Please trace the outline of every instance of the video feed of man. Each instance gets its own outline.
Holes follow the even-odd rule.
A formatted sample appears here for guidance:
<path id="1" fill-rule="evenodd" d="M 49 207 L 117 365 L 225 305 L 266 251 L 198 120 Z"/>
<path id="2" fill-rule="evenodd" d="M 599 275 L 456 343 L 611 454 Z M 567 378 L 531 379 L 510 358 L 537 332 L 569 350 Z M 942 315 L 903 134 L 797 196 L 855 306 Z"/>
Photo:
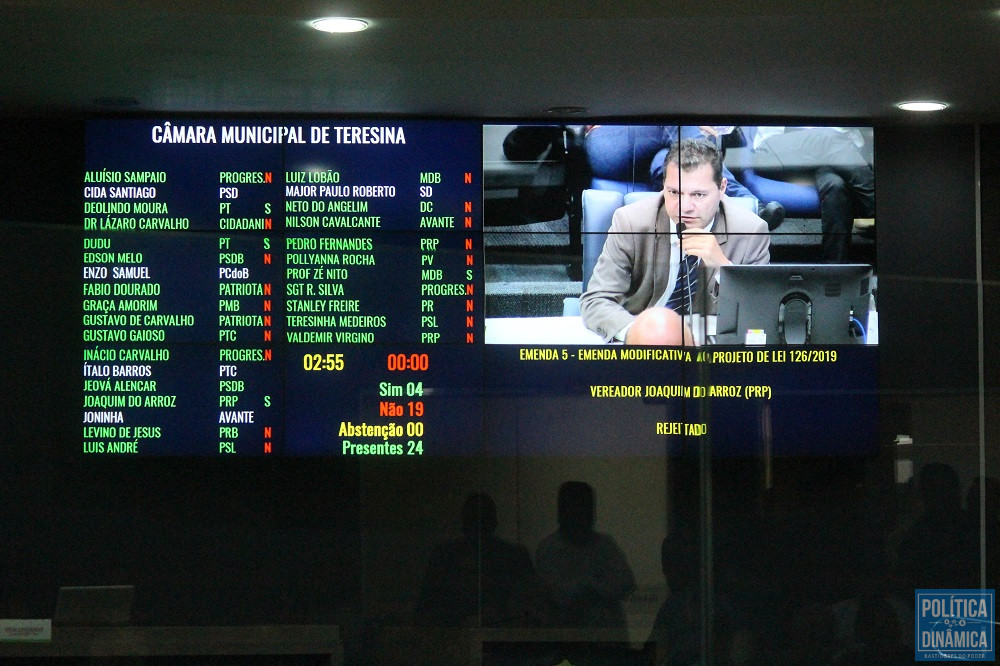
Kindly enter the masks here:
<path id="1" fill-rule="evenodd" d="M 619 125 L 485 125 L 484 130 L 484 213 L 486 342 L 495 344 L 778 345 L 878 344 L 873 129 L 853 127 Z"/>

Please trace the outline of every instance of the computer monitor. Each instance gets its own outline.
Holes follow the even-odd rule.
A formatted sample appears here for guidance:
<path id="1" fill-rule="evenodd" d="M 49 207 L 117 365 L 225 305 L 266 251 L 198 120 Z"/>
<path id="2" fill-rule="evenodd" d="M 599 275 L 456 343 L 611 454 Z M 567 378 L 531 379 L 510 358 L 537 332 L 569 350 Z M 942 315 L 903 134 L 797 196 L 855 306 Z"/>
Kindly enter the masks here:
<path id="1" fill-rule="evenodd" d="M 866 342 L 873 267 L 863 264 L 772 264 L 768 265 L 734 265 L 721 267 L 720 289 L 716 337 L 716 344 L 857 344 Z"/>

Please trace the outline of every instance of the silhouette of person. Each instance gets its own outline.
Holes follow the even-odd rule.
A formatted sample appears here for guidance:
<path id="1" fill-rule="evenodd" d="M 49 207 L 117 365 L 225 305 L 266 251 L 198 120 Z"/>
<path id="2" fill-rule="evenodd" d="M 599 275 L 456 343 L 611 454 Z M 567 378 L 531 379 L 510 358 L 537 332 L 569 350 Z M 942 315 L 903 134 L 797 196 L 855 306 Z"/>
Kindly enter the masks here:
<path id="1" fill-rule="evenodd" d="M 922 512 L 901 539 L 897 561 L 899 582 L 902 590 L 923 589 L 960 589 L 978 587 L 978 541 L 975 527 L 962 509 L 959 477 L 952 467 L 943 463 L 928 463 L 918 473 L 917 484 L 922 504 Z"/>
<path id="2" fill-rule="evenodd" d="M 701 657 L 702 623 L 700 565 L 698 542 L 694 534 L 688 531 L 683 531 L 663 540 L 661 547 L 661 566 L 668 588 L 668 595 L 659 609 L 644 651 L 651 656 L 654 664 L 698 664 Z M 725 594 L 717 591 L 713 597 L 714 661 L 718 664 L 742 663 L 736 655 L 753 650 L 751 634 L 746 630 L 742 614 Z"/>
<path id="3" fill-rule="evenodd" d="M 483 626 L 518 626 L 530 623 L 527 617 L 533 591 L 537 585 L 528 549 L 495 536 L 498 523 L 496 506 L 492 498 L 485 494 L 470 494 L 465 500 L 461 514 L 462 537 L 444 542 L 434 547 L 421 587 L 415 611 L 415 625 L 456 627 Z"/>
<path id="4" fill-rule="evenodd" d="M 547 586 L 554 606 L 552 621 L 557 627 L 616 629 L 620 642 L 628 641 L 627 624 L 622 602 L 634 591 L 636 586 L 633 573 L 622 551 L 613 537 L 594 531 L 595 502 L 594 491 L 587 483 L 569 480 L 560 487 L 558 495 L 558 530 L 541 541 L 536 549 L 536 562 L 539 576 Z"/>
<path id="5" fill-rule="evenodd" d="M 773 134 L 758 132 L 754 148 L 754 165 L 756 170 L 770 176 L 785 173 L 812 173 L 820 200 L 822 239 L 822 260 L 829 263 L 842 262 L 851 242 L 854 217 L 869 218 L 875 215 L 875 179 L 873 171 L 849 134 L 833 127 L 808 127 L 804 128 L 767 128 L 784 132 Z"/>
<path id="6" fill-rule="evenodd" d="M 880 593 L 864 594 L 853 602 L 854 617 L 851 629 L 851 644 L 833 661 L 838 666 L 854 666 L 907 664 L 913 662 L 913 649 L 901 639 L 900 623 L 897 609 L 890 599 Z"/>

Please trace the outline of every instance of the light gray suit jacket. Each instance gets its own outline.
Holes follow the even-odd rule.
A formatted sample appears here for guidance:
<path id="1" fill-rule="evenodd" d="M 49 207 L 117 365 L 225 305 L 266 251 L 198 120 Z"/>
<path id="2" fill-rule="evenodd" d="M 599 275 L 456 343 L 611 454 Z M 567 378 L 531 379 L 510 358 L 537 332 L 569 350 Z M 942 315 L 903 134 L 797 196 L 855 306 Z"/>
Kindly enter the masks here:
<path id="1" fill-rule="evenodd" d="M 609 341 L 641 312 L 657 302 L 666 289 L 670 279 L 670 223 L 664 207 L 663 195 L 647 197 L 618 209 L 614 214 L 606 242 L 580 304 L 582 317 L 586 326 Z M 735 264 L 769 264 L 769 233 L 767 225 L 761 218 L 723 196 L 712 230 L 725 256 Z M 715 315 L 718 295 L 717 269 L 706 270 L 702 267 L 693 311 Z"/>

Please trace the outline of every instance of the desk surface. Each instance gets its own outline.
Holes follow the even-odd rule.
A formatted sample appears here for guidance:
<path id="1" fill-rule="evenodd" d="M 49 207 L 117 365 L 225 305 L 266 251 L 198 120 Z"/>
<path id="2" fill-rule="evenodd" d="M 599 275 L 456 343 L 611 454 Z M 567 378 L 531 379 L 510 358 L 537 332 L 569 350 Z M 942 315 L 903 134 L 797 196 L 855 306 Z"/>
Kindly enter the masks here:
<path id="1" fill-rule="evenodd" d="M 558 316 L 556 317 L 521 317 L 487 318 L 485 322 L 485 343 L 490 344 L 553 345 L 605 345 L 602 337 L 586 328 L 580 316 Z M 700 344 L 706 335 L 712 340 L 716 330 L 716 318 L 713 314 L 705 318 L 705 331 L 701 331 L 701 320 L 698 314 L 684 319 L 694 333 L 696 341 Z M 878 313 L 873 311 L 869 313 L 867 345 L 878 345 Z"/>
<path id="2" fill-rule="evenodd" d="M 0 642 L 0 657 L 183 656 L 282 655 L 330 654 L 332 664 L 342 663 L 343 651 L 338 625 L 267 625 L 263 626 L 233 626 L 211 627 L 203 626 L 167 627 L 53 627 L 51 642 Z"/>
<path id="3" fill-rule="evenodd" d="M 605 345 L 602 337 L 585 327 L 580 316 L 562 316 L 560 317 L 523 317 L 489 318 L 485 319 L 485 343 L 490 344 L 555 345 L 564 344 L 587 345 Z M 692 331 L 696 331 L 696 340 L 700 341 L 704 337 L 697 334 L 700 330 L 700 319 L 695 315 L 695 322 L 685 319 Z M 707 319 L 708 329 L 707 335 L 715 335 L 715 317 L 710 315 Z"/>
<path id="4" fill-rule="evenodd" d="M 555 345 L 562 344 L 601 345 L 605 344 L 601 336 L 586 328 L 583 324 L 580 316 L 563 316 L 561 317 L 521 317 L 489 318 L 485 319 L 485 343 L 490 344 L 524 344 Z"/>

